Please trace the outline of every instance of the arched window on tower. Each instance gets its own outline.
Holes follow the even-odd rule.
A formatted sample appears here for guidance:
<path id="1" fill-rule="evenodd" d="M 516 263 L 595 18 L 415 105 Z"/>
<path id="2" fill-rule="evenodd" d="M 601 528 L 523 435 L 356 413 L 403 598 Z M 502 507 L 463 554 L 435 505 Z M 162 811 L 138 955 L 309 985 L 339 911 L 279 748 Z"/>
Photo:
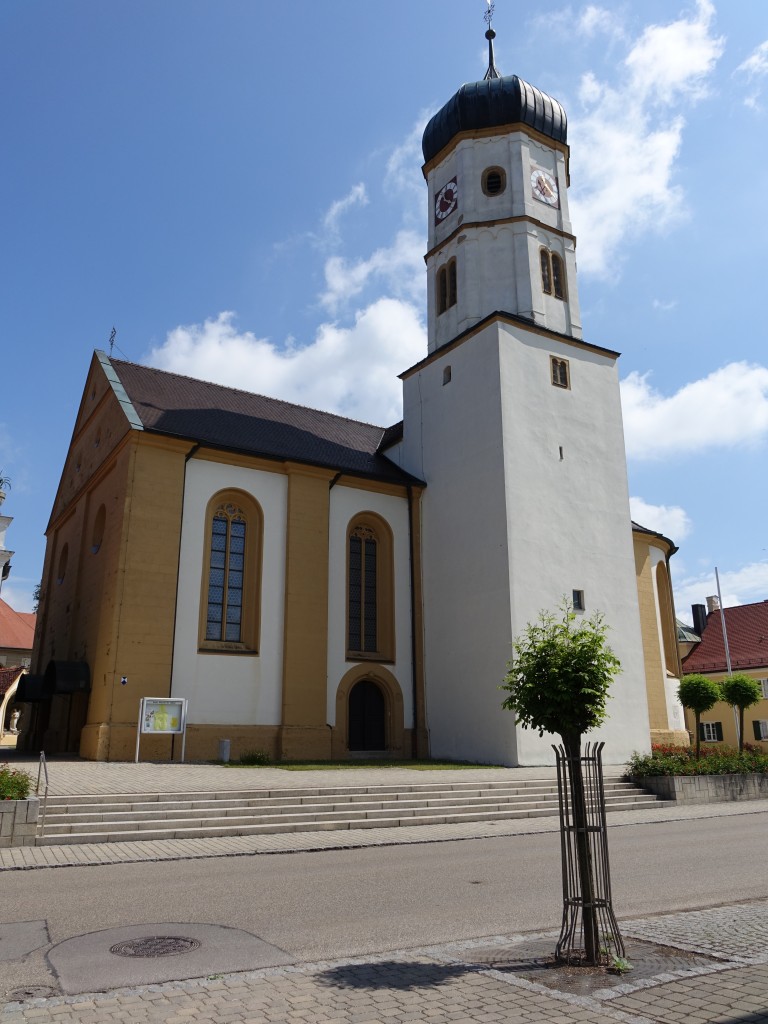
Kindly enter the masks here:
<path id="1" fill-rule="evenodd" d="M 456 259 L 454 258 L 440 268 L 437 273 L 436 285 L 437 291 L 437 310 L 439 316 L 449 308 L 455 305 L 457 301 L 457 276 Z"/>
<path id="2" fill-rule="evenodd" d="M 563 262 L 560 256 L 555 253 L 551 253 L 552 271 L 552 279 L 554 294 L 556 298 L 565 300 L 565 278 Z"/>
<path id="3" fill-rule="evenodd" d="M 373 513 L 365 513 L 353 519 L 348 528 L 347 559 L 347 656 L 352 659 L 371 658 L 378 660 L 394 660 L 392 535 L 385 522 Z"/>
<path id="4" fill-rule="evenodd" d="M 206 548 L 204 556 L 200 632 L 200 649 L 219 649 L 253 651 L 258 650 L 259 602 L 261 563 L 262 518 L 259 505 L 243 492 L 217 494 L 209 504 L 206 517 Z"/>
<path id="5" fill-rule="evenodd" d="M 540 251 L 540 259 L 542 283 L 542 287 L 545 294 L 552 295 L 552 280 L 550 256 L 549 251 L 543 248 Z"/>
<path id="6" fill-rule="evenodd" d="M 556 298 L 566 300 L 565 270 L 563 260 L 559 255 L 545 248 L 540 248 L 540 262 L 543 293 L 552 295 Z"/>

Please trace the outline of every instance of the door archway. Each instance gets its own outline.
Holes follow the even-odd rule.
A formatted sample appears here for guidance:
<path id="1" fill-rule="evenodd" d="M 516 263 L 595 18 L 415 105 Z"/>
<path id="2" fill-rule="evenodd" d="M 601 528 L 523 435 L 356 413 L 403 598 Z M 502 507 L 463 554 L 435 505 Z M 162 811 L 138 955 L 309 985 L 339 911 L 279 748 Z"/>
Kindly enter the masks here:
<path id="1" fill-rule="evenodd" d="M 387 749 L 386 736 L 386 701 L 384 692 L 372 679 L 363 679 L 356 683 L 350 691 L 348 701 L 348 750 L 353 751 L 381 751 Z"/>

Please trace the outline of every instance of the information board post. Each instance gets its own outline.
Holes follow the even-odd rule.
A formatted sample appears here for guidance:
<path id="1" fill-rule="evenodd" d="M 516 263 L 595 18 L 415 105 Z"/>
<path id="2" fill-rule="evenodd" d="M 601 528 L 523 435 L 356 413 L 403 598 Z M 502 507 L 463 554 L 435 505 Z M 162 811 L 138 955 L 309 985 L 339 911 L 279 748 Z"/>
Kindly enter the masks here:
<path id="1" fill-rule="evenodd" d="M 156 698 L 144 697 L 140 698 L 135 757 L 135 763 L 139 762 L 140 739 L 142 734 L 163 735 L 182 735 L 182 742 L 181 763 L 185 761 L 186 725 L 188 700 L 180 698 Z"/>

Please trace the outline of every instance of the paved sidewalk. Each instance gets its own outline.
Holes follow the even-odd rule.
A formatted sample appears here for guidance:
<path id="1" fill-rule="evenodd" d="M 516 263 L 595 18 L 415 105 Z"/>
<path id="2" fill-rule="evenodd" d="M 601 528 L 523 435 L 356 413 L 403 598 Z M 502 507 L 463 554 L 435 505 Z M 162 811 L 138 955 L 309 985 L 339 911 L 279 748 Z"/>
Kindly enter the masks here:
<path id="1" fill-rule="evenodd" d="M 147 793 L 202 792 L 346 787 L 357 786 L 423 784 L 461 782 L 556 780 L 556 768 L 547 766 L 534 768 L 458 768 L 445 770 L 392 767 L 383 762 L 381 766 L 337 769 L 288 770 L 274 766 L 254 768 L 208 764 L 97 762 L 74 760 L 53 760 L 48 763 L 51 796 Z M 13 759 L 13 767 L 25 769 L 37 780 L 38 758 L 20 756 Z M 605 766 L 605 777 L 619 776 L 622 766 Z"/>
<path id="2" fill-rule="evenodd" d="M 85 1024 L 117 1020 L 148 1024 L 231 1024 L 549 1024 L 768 1024 L 768 954 L 764 942 L 767 900 L 709 911 L 667 915 L 622 924 L 625 939 L 651 932 L 654 944 L 635 941 L 634 949 L 654 965 L 655 972 L 637 978 L 549 967 L 542 957 L 527 961 L 519 955 L 532 948 L 532 942 L 552 949 L 556 935 L 510 935 L 339 961 L 297 965 L 63 998 L 40 999 L 7 1004 L 0 1016 L 1 1024 Z M 679 941 L 682 934 L 686 943 L 673 950 L 656 943 Z M 750 965 L 735 959 L 749 945 Z M 738 936 L 738 953 L 731 953 L 734 937 Z M 706 956 L 689 952 L 704 947 L 708 949 Z M 574 992 L 574 973 L 578 974 L 578 992 Z M 490 946 L 494 961 L 489 965 L 487 951 Z"/>

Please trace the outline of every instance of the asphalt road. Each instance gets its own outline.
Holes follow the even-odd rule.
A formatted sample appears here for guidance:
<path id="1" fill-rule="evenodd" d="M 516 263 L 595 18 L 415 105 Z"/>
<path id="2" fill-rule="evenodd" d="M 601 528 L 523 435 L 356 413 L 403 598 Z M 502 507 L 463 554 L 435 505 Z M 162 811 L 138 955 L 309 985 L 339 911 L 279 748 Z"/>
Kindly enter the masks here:
<path id="1" fill-rule="evenodd" d="M 296 960 L 325 959 L 508 932 L 547 929 L 559 925 L 561 908 L 559 835 L 551 834 L 342 851 L 4 872 L 0 877 L 0 916 L 3 922 L 47 920 L 51 942 L 100 929 L 168 921 L 221 924 L 246 930 L 289 953 Z M 768 818 L 763 813 L 609 828 L 615 911 L 620 919 L 711 906 L 768 896 L 768 877 L 763 868 L 768 827 Z"/>

